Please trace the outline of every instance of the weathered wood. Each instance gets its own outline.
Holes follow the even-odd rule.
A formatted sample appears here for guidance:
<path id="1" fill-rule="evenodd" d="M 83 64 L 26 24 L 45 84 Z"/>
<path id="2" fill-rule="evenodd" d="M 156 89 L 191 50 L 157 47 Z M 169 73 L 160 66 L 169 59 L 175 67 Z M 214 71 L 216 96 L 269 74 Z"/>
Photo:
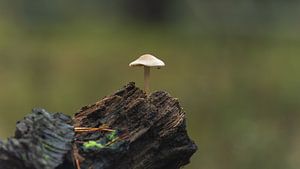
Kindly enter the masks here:
<path id="1" fill-rule="evenodd" d="M 8 139 L 7 143 L 0 142 L 0 169 L 53 169 L 63 163 L 65 155 L 72 149 L 72 142 L 74 135 L 73 128 L 71 124 L 71 118 L 61 113 L 49 113 L 42 109 L 34 109 L 32 113 L 17 123 L 15 137 Z"/>
<path id="2" fill-rule="evenodd" d="M 6 169 L 96 169 L 178 169 L 182 166 L 188 164 L 190 158 L 197 148 L 193 141 L 191 141 L 187 134 L 185 120 L 185 113 L 176 98 L 172 98 L 168 93 L 161 91 L 153 93 L 148 96 L 132 83 L 130 83 L 123 88 L 112 95 L 106 97 L 94 104 L 83 107 L 80 111 L 75 114 L 72 123 L 70 118 L 60 113 L 49 113 L 42 109 L 37 109 L 23 120 L 18 122 L 15 137 L 9 139 L 7 143 L 0 142 L 0 169 Z M 76 132 L 74 136 L 74 126 Z"/>
<path id="3" fill-rule="evenodd" d="M 81 149 L 79 152 L 81 156 L 81 164 L 82 168 L 105 169 L 178 169 L 189 162 L 189 159 L 196 150 L 196 146 L 189 138 L 186 131 L 185 114 L 177 99 L 173 98 L 167 93 L 162 91 L 156 92 L 147 97 L 143 91 L 135 87 L 134 83 L 130 83 L 122 89 L 114 94 L 106 97 L 95 104 L 83 107 L 74 117 L 74 123 L 75 127 L 99 127 L 103 125 L 107 125 L 111 128 L 119 131 L 120 135 L 125 135 L 126 137 L 117 143 L 116 147 L 108 146 L 97 151 L 91 151 L 87 152 Z M 109 133 L 93 132 L 91 133 L 80 133 L 76 134 L 76 139 L 80 142 L 84 142 L 88 140 L 101 140 Z M 82 143 L 78 143 L 77 146 L 82 148 Z"/>

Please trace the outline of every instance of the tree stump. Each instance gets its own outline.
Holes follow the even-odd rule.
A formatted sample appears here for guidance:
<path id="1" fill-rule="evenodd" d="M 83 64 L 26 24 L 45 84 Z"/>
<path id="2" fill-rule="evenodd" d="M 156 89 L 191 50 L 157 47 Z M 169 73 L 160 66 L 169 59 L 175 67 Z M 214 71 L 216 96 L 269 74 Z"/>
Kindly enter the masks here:
<path id="1" fill-rule="evenodd" d="M 27 154 L 32 154 L 32 149 L 27 149 L 27 146 L 34 143 L 40 150 L 38 154 L 41 156 L 49 156 L 50 153 L 54 157 L 56 165 L 52 165 L 45 159 L 44 166 L 38 165 L 34 165 L 34 158 L 38 161 L 42 157 L 32 156 L 32 161 L 27 161 L 14 153 L 14 147 L 8 150 L 6 147 L 11 146 L 10 143 L 0 143 L 0 167 L 5 166 L 13 169 L 19 166 L 30 166 L 31 169 L 39 169 L 43 168 L 48 169 L 112 169 L 177 169 L 189 163 L 189 159 L 197 149 L 196 145 L 189 138 L 186 131 L 185 114 L 177 99 L 172 97 L 167 93 L 163 91 L 155 92 L 148 96 L 133 83 L 129 83 L 120 90 L 111 95 L 106 97 L 92 105 L 85 106 L 78 111 L 73 118 L 73 124 L 75 131 L 75 136 L 73 130 L 64 132 L 65 135 L 61 136 L 60 128 L 68 128 L 69 122 L 67 117 L 61 118 L 65 120 L 55 128 L 47 128 L 46 132 L 40 131 L 35 134 L 42 140 L 50 139 L 50 143 L 55 142 L 55 144 L 50 144 L 52 152 L 42 145 L 45 141 L 37 142 L 29 137 L 23 148 Z M 33 132 L 38 129 L 35 123 L 27 123 L 33 127 L 27 127 L 26 129 Z M 17 133 L 14 139 L 19 141 L 22 137 L 19 137 Z M 55 121 L 52 114 L 49 115 L 50 119 Z M 14 161 L 18 162 L 18 166 L 14 166 Z M 47 121 L 40 121 L 43 125 Z M 41 137 L 46 134 L 47 137 Z M 53 155 L 58 152 L 57 156 Z M 70 141 L 70 136 L 73 137 Z M 72 143 L 72 148 L 69 147 Z"/>

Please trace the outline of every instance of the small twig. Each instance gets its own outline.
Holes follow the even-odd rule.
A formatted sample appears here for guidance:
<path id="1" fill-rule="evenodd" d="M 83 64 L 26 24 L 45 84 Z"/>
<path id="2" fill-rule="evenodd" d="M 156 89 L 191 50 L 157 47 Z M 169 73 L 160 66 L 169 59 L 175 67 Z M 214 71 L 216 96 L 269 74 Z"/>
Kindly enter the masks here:
<path id="1" fill-rule="evenodd" d="M 78 149 L 76 143 L 74 143 L 73 146 L 73 151 L 72 149 L 73 153 L 73 157 L 75 162 L 76 169 L 81 169 L 80 164 L 80 162 L 78 158 Z"/>
<path id="2" fill-rule="evenodd" d="M 108 146 L 120 140 L 123 140 L 127 138 L 129 136 L 126 134 L 123 135 L 114 139 L 106 144 L 104 145 L 107 146 Z"/>
<path id="3" fill-rule="evenodd" d="M 88 132 L 103 131 L 111 132 L 116 131 L 107 127 L 92 128 L 82 127 L 75 127 L 75 132 Z"/>

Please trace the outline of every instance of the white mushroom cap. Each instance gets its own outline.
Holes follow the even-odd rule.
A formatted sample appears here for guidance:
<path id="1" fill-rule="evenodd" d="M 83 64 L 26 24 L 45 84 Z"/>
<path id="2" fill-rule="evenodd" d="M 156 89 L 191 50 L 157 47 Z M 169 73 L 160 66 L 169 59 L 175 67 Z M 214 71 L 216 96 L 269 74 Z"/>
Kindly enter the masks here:
<path id="1" fill-rule="evenodd" d="M 157 67 L 161 67 L 165 66 L 165 63 L 161 60 L 152 55 L 148 54 L 145 54 L 141 56 L 136 60 L 130 63 L 129 66 L 140 66 Z"/>

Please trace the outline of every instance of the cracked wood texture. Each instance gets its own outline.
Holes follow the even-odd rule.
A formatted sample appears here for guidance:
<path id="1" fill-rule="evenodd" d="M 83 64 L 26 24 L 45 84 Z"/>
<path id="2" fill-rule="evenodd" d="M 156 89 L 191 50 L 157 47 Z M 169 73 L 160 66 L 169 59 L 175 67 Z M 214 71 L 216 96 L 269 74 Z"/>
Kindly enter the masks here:
<path id="1" fill-rule="evenodd" d="M 197 149 L 195 143 L 188 137 L 186 129 L 185 113 L 176 98 L 171 97 L 168 93 L 161 91 L 155 92 L 148 96 L 143 91 L 136 87 L 134 83 L 130 83 L 120 90 L 113 94 L 99 101 L 94 104 L 83 107 L 79 112 L 75 114 L 73 121 L 75 127 L 98 127 L 106 125 L 113 129 L 126 136 L 107 147 L 99 149 L 89 150 L 82 148 L 84 142 L 92 140 L 101 140 L 108 133 L 98 132 L 77 133 L 75 136 L 75 143 L 78 148 L 78 158 L 81 169 L 178 169 L 189 163 L 189 159 Z"/>
<path id="2" fill-rule="evenodd" d="M 8 139 L 6 143 L 0 141 L 0 169 L 53 169 L 59 166 L 64 161 L 66 154 L 71 151 L 72 147 L 72 142 L 74 138 L 73 126 L 70 125 L 72 121 L 70 117 L 65 115 L 61 113 L 50 113 L 43 109 L 34 109 L 30 115 L 26 116 L 22 121 L 17 122 L 15 136 Z"/>
<path id="3" fill-rule="evenodd" d="M 34 109 L 31 113 L 22 120 L 17 123 L 15 136 L 10 138 L 5 142 L 0 141 L 0 169 L 112 169 L 177 169 L 189 163 L 189 159 L 197 149 L 196 145 L 187 135 L 185 120 L 185 114 L 177 99 L 171 97 L 168 93 L 161 91 L 155 92 L 148 96 L 132 83 L 130 83 L 123 88 L 110 96 L 108 96 L 94 104 L 83 107 L 80 111 L 76 113 L 73 119 L 61 113 L 50 113 L 43 109 Z M 100 131 L 74 132 L 74 127 L 100 128 L 98 127 L 108 126 L 110 130 Z"/>

